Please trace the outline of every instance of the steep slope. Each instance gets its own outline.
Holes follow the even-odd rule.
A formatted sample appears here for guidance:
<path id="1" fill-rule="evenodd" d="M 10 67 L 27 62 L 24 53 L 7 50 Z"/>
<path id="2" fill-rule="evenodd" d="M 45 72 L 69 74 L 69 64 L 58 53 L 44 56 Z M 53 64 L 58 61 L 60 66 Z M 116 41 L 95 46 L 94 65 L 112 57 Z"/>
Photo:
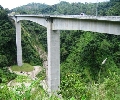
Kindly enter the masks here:
<path id="1" fill-rule="evenodd" d="M 4 8 L 0 6 L 0 49 L 1 47 L 0 52 L 0 67 L 8 66 L 16 64 L 16 40 L 15 36 L 16 36 L 15 30 L 14 21 L 10 19 L 9 18 L 7 14 L 7 12 Z M 31 38 L 34 37 L 28 33 L 23 24 L 22 26 L 22 41 L 23 57 L 23 62 L 25 62 L 29 63 L 33 65 L 42 65 L 42 58 L 40 58 L 40 56 L 38 52 L 37 52 L 35 47 L 36 43 L 37 42 L 32 42 L 35 41 L 35 38 Z"/>
<path id="2" fill-rule="evenodd" d="M 22 42 L 21 40 L 22 44 L 23 56 L 23 61 L 31 64 L 32 65 L 42 65 L 42 63 L 43 59 L 41 58 L 40 57 L 39 53 L 36 48 L 37 47 L 39 47 L 38 43 L 36 43 L 36 36 L 32 34 L 31 34 L 27 31 L 26 27 L 24 27 L 23 23 L 22 25 Z"/>
<path id="3" fill-rule="evenodd" d="M 84 32 L 77 41 L 75 45 L 71 49 L 71 51 L 66 60 L 62 63 L 61 68 L 62 75 L 64 76 L 68 73 L 72 73 L 74 72 L 82 75 L 82 77 L 90 81 L 99 79 L 98 78 L 99 72 L 102 70 L 101 74 L 102 73 L 101 77 L 104 77 L 108 75 L 108 72 L 106 72 L 110 69 L 114 69 L 113 70 L 117 67 L 119 68 L 120 62 L 119 63 L 120 57 L 120 48 L 119 44 L 120 44 L 119 40 L 120 36 L 111 35 L 94 33 L 88 32 Z M 102 66 L 102 62 L 107 58 L 107 61 Z"/>
<path id="4" fill-rule="evenodd" d="M 8 65 L 15 64 L 16 60 L 16 49 L 15 42 L 16 44 L 15 39 L 15 29 L 13 25 L 7 15 L 7 11 L 4 10 L 2 6 L 0 6 L 0 67 L 3 67 Z"/>

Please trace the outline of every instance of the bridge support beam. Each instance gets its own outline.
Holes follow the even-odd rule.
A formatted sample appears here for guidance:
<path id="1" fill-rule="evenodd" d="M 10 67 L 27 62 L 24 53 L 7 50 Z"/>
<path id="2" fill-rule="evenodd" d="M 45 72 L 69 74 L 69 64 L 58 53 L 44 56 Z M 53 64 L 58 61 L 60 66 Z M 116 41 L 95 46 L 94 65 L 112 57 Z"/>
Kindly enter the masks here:
<path id="1" fill-rule="evenodd" d="M 47 25 L 47 36 L 48 52 L 48 79 L 47 77 L 48 81 L 48 92 L 53 93 L 57 91 L 59 91 L 60 81 L 60 31 L 55 30 L 54 32 L 52 29 L 52 21 L 50 20 L 46 21 L 48 22 Z"/>
<path id="2" fill-rule="evenodd" d="M 18 66 L 22 66 L 22 53 L 21 40 L 21 23 L 20 22 L 16 22 L 16 40 L 17 54 L 17 62 Z"/>

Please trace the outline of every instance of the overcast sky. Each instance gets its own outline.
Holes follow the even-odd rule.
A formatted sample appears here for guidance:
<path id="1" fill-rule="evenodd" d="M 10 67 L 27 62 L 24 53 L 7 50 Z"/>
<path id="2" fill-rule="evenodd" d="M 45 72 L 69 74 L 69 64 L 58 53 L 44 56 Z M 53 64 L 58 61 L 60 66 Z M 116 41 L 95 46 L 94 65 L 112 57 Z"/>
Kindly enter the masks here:
<path id="1" fill-rule="evenodd" d="M 95 2 L 99 1 L 97 2 L 110 1 L 108 0 L 0 0 L 0 4 L 2 7 L 11 9 L 19 6 L 25 5 L 29 3 L 35 2 L 36 3 L 44 3 L 50 5 L 52 5 L 60 2 L 61 1 L 66 1 L 71 3 L 74 2 L 82 2 L 82 3 L 86 2 L 90 3 L 88 2 Z"/>

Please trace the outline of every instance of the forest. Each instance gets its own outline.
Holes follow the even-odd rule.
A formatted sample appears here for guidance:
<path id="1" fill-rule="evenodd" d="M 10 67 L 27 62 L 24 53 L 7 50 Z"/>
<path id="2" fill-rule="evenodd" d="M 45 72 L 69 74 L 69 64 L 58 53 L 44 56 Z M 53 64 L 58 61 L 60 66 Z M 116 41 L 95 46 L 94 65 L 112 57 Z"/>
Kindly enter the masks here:
<path id="1" fill-rule="evenodd" d="M 60 38 L 60 55 L 61 63 L 60 67 L 61 71 L 61 76 L 60 91 L 58 91 L 58 94 L 62 95 L 63 100 L 119 100 L 120 98 L 120 40 L 120 36 L 111 34 L 104 34 L 92 32 L 87 32 L 79 30 L 74 31 L 61 31 Z M 57 4 L 53 5 L 49 5 L 37 3 L 30 3 L 10 10 L 1 6 L 0 7 L 0 66 L 0 100 L 15 100 L 44 100 L 44 98 L 48 98 L 45 100 L 60 100 L 59 97 L 53 96 L 49 97 L 47 93 L 43 90 L 41 88 L 38 84 L 40 80 L 34 81 L 36 89 L 35 93 L 31 93 L 30 90 L 24 87 L 18 88 L 14 92 L 7 87 L 7 83 L 11 80 L 15 79 L 18 77 L 16 74 L 9 72 L 8 67 L 12 66 L 17 64 L 16 57 L 16 51 L 15 26 L 14 21 L 9 18 L 8 14 L 13 12 L 16 14 L 34 14 L 39 15 L 39 14 L 62 15 L 80 15 L 80 13 L 84 13 L 87 15 L 96 16 L 96 10 L 97 12 L 97 16 L 120 16 L 120 1 L 115 0 L 111 0 L 107 2 L 99 2 L 98 4 L 94 3 L 71 3 L 63 1 Z M 47 32 L 46 28 L 35 23 L 30 21 L 22 21 L 22 42 L 23 58 L 23 62 L 34 66 L 36 65 L 43 66 L 44 59 L 39 55 L 43 55 L 39 52 L 39 48 L 40 49 L 47 53 Z M 21 95 L 19 96 L 18 95 L 17 91 L 21 92 L 25 89 L 27 90 Z M 104 64 L 102 63 L 106 58 L 106 62 Z M 42 75 L 45 76 L 44 73 L 43 71 Z M 37 77 L 41 79 L 40 75 Z M 40 96 L 37 95 L 42 95 Z"/>

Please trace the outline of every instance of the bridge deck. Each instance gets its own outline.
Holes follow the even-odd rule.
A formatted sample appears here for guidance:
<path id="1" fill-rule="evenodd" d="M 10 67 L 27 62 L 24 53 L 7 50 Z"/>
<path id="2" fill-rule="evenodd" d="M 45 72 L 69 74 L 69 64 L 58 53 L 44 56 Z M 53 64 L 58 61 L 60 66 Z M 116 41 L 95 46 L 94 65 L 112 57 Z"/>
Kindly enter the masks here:
<path id="1" fill-rule="evenodd" d="M 63 19 L 61 18 L 68 19 L 83 19 L 88 20 L 86 19 L 91 20 L 98 20 L 109 21 L 113 21 L 117 22 L 115 21 L 120 22 L 120 16 L 97 16 L 83 15 L 14 15 L 17 17 L 33 17 L 46 18 L 59 18 Z"/>

